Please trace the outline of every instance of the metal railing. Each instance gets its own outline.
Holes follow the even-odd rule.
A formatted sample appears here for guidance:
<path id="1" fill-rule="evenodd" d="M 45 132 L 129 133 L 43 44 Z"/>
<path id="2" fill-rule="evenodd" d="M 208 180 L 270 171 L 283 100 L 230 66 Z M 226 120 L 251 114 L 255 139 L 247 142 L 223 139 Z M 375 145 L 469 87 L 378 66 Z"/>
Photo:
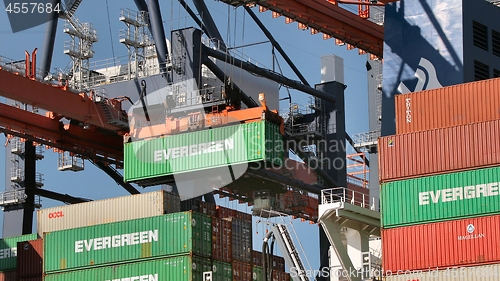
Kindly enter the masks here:
<path id="1" fill-rule="evenodd" d="M 20 190 L 15 190 L 3 192 L 0 193 L 0 206 L 4 206 L 16 204 L 24 203 L 27 197 L 24 191 L 24 189 L 18 189 Z"/>
<path id="2" fill-rule="evenodd" d="M 321 204 L 342 203 L 347 203 L 369 209 L 375 211 L 380 211 L 379 207 L 380 205 L 379 203 L 380 199 L 361 192 L 342 187 L 337 187 L 335 188 L 325 189 L 321 191 Z"/>
<path id="3" fill-rule="evenodd" d="M 0 70 L 6 71 L 21 76 L 26 77 L 25 73 L 26 67 L 25 60 L 19 61 L 15 61 L 12 59 L 2 56 L 0 56 Z M 45 72 L 36 67 L 35 80 L 42 83 L 52 85 L 58 85 L 58 74 L 50 73 Z M 75 92 L 77 91 L 72 91 Z"/>
<path id="4" fill-rule="evenodd" d="M 381 134 L 380 130 L 373 130 L 375 131 L 371 131 L 362 133 L 355 134 L 353 137 L 353 141 L 357 144 L 372 143 L 376 143 Z"/>
<path id="5" fill-rule="evenodd" d="M 26 202 L 27 196 L 25 193 L 24 189 L 15 189 L 17 190 L 13 190 L 2 192 L 0 192 L 0 207 L 3 207 L 11 205 L 21 204 Z M 36 208 L 40 208 L 41 206 L 41 197 L 36 195 L 34 198 L 34 204 Z"/>

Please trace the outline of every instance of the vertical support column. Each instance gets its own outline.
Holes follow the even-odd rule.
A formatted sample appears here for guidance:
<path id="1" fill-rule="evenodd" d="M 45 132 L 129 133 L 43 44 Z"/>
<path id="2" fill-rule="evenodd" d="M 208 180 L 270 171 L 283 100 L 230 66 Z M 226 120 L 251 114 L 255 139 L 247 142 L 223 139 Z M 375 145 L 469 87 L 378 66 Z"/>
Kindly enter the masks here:
<path id="1" fill-rule="evenodd" d="M 167 66 L 166 68 L 167 60 L 167 55 L 169 52 L 167 47 L 166 42 L 165 34 L 159 5 L 158 0 L 148 0 L 148 6 L 147 6 L 154 40 L 155 42 L 158 58 L 158 62 L 160 66 L 161 73 L 165 73 L 168 82 L 171 82 L 169 74 L 167 72 Z"/>
<path id="2" fill-rule="evenodd" d="M 335 104 L 323 100 L 324 106 L 317 121 L 326 126 L 326 144 L 321 144 L 326 146 L 324 151 L 326 152 L 326 173 L 341 187 L 345 187 L 347 183 L 346 169 L 345 165 L 346 161 L 346 151 L 345 114 L 344 91 L 345 85 L 338 82 L 327 82 L 322 84 L 316 85 L 316 89 L 324 92 L 333 95 L 335 100 Z M 330 242 L 325 234 L 323 229 L 320 229 L 320 272 L 324 271 L 329 272 L 327 268 L 329 267 L 328 250 L 330 246 Z M 324 277 L 318 276 L 317 281 L 327 281 L 329 277 Z"/>
<path id="3" fill-rule="evenodd" d="M 23 225 L 22 234 L 32 234 L 33 215 L 35 208 L 34 204 L 35 202 L 36 178 L 36 160 L 35 151 L 36 147 L 34 146 L 32 141 L 25 141 L 25 157 L 24 161 L 25 167 L 25 177 L 24 181 L 25 187 L 26 201 L 24 204 Z"/>
<path id="4" fill-rule="evenodd" d="M 366 65 L 368 80 L 368 101 L 369 131 L 376 131 L 381 129 L 382 99 L 382 62 L 370 60 L 368 58 Z M 369 194 L 373 197 L 380 198 L 380 194 L 378 172 L 378 151 L 376 147 L 374 147 L 368 151 L 370 164 L 369 183 Z M 377 209 L 380 206 L 376 206 Z"/>
<path id="5" fill-rule="evenodd" d="M 57 13 L 51 13 L 48 15 L 52 18 L 47 22 L 45 36 L 42 51 L 42 58 L 41 62 L 40 67 L 43 73 L 42 74 L 43 77 L 47 76 L 50 71 L 53 52 L 56 35 L 58 20 Z M 55 7 L 61 0 L 51 0 L 52 7 Z"/>

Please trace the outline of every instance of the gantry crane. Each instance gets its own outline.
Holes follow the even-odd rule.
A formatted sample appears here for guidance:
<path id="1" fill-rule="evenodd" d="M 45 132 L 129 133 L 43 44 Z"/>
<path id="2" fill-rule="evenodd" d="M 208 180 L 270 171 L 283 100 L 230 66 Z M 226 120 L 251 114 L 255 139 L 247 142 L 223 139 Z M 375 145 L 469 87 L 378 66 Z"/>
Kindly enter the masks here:
<path id="1" fill-rule="evenodd" d="M 4 66 L 0 73 L 0 80 L 10 83 L 0 83 L 0 95 L 12 99 L 46 109 L 50 112 L 45 116 L 35 114 L 0 104 L 0 130 L 9 135 L 18 137 L 55 148 L 62 151 L 69 151 L 104 163 L 121 165 L 123 160 L 122 148 L 123 136 L 129 131 L 125 113 L 122 109 L 122 102 L 128 102 L 123 98 L 108 99 L 91 91 L 72 92 L 65 84 L 55 85 L 40 82 L 48 74 L 57 24 L 57 17 L 48 23 L 42 59 L 42 72 L 38 74 L 31 71 L 31 65 L 26 65 L 26 74 L 13 72 Z M 300 29 L 310 28 L 312 34 L 323 33 L 323 39 L 336 38 L 339 43 L 346 43 L 348 48 L 359 48 L 363 52 L 367 52 L 378 58 L 382 58 L 383 27 L 366 19 L 367 7 L 371 5 L 383 5 L 393 1 L 389 0 L 373 1 L 284 1 L 280 0 L 258 1 L 228 1 L 223 2 L 237 6 L 245 5 L 247 9 L 256 4 L 260 6 L 260 11 L 271 10 L 274 17 L 285 16 L 287 23 L 298 22 Z M 320 85 L 314 88 L 310 86 L 293 64 L 288 62 L 301 79 L 300 83 L 270 71 L 231 57 L 224 53 L 224 43 L 211 17 L 204 17 L 203 21 L 195 19 L 209 36 L 220 41 L 221 51 L 204 47 L 203 52 L 209 56 L 240 67 L 251 72 L 312 95 L 321 100 L 336 106 L 343 106 L 343 85 L 337 84 Z M 166 68 L 167 60 L 162 54 L 168 54 L 158 1 L 154 0 L 147 1 L 135 0 L 139 10 L 150 12 L 150 29 L 156 43 L 159 64 L 161 68 Z M 261 170 L 260 175 L 301 188 L 320 195 L 322 187 L 292 181 L 294 180 Z M 317 170 L 326 187 L 346 186 L 345 176 Z M 341 8 L 338 4 L 354 4 L 360 6 L 360 14 L 356 15 Z M 202 0 L 192 0 L 200 14 L 210 15 Z M 66 15 L 71 16 L 82 1 L 73 1 L 68 7 Z M 298 151 L 300 157 L 309 165 L 315 160 L 304 152 Z M 337 137 L 341 141 L 350 140 L 344 129 Z M 60 121 L 63 117 L 74 121 L 69 124 L 64 124 Z M 322 252 L 322 267 L 325 266 L 325 256 Z M 248 100 L 247 107 L 257 106 Z M 193 16 L 193 12 L 185 5 L 186 10 Z M 269 37 L 268 32 L 264 29 L 265 34 Z M 322 245 L 327 241 L 323 238 Z M 337 119 L 342 121 L 342 115 Z M 172 78 L 167 75 L 167 80 Z"/>

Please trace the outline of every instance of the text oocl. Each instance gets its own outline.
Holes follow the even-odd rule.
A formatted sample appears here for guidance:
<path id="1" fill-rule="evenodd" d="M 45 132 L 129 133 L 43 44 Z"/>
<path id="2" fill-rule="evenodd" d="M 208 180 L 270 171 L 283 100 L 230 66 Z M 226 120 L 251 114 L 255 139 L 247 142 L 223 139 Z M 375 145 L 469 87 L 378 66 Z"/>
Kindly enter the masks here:
<path id="1" fill-rule="evenodd" d="M 48 218 L 50 219 L 55 218 L 60 218 L 64 216 L 62 211 L 57 211 L 59 212 L 53 212 L 48 214 Z"/>

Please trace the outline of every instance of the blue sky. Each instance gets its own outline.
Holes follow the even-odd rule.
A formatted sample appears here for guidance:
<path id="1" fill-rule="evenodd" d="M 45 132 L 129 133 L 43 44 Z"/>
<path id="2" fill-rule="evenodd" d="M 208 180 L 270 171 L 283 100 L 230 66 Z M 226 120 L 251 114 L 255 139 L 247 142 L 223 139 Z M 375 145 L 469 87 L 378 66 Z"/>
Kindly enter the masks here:
<path id="1" fill-rule="evenodd" d="M 255 7 L 254 11 L 287 53 L 311 85 L 320 83 L 321 56 L 332 54 L 343 58 L 345 68 L 347 131 L 351 136 L 357 133 L 368 131 L 367 81 L 365 65 L 367 55 L 358 55 L 358 49 L 348 51 L 345 46 L 336 46 L 333 39 L 323 40 L 321 34 L 311 35 L 308 30 L 304 31 L 299 30 L 296 23 L 286 24 L 283 17 L 272 19 L 271 12 L 259 13 Z M 94 167 L 91 163 L 85 161 L 85 170 L 81 172 L 58 172 L 57 167 L 57 155 L 50 150 L 46 150 L 44 160 L 38 162 L 36 170 L 44 175 L 46 189 L 85 198 L 98 199 L 127 195 L 126 191 L 119 186 L 103 172 Z M 99 35 L 99 41 L 94 46 L 95 55 L 93 61 L 126 55 L 126 48 L 118 42 L 118 33 L 120 29 L 125 29 L 125 25 L 118 20 L 122 7 L 136 10 L 133 0 L 111 0 L 107 1 L 85 0 L 75 14 L 80 22 L 92 22 Z M 215 0 L 207 0 L 206 2 L 220 30 L 221 35 L 229 46 L 238 46 L 266 41 L 268 40 L 241 7 L 237 9 Z M 38 47 L 41 55 L 45 30 L 44 25 L 13 34 L 5 11 L 0 11 L 0 55 L 15 60 L 24 60 L 24 49 L 29 52 Z M 165 30 L 168 36 L 170 30 L 190 26 L 196 26 L 177 1 L 160 1 Z M 319 264 L 318 247 L 318 226 L 296 221 L 294 223 L 313 269 Z M 70 37 L 62 32 L 64 22 L 60 20 L 58 26 L 51 72 L 56 68 L 66 68 L 70 62 L 70 58 L 63 53 L 64 41 L 68 41 Z M 271 43 L 266 43 L 241 49 L 245 54 L 266 67 L 272 68 Z M 254 248 L 260 249 L 264 230 L 254 225 Z M 4 183 L 5 172 L 5 149 L 0 146 L 0 183 Z M 284 75 L 299 81 L 278 53 L 279 64 Z M 222 198 L 219 204 L 248 211 L 252 208 Z M 294 102 L 307 104 L 308 96 L 290 89 Z M 63 203 L 43 198 L 43 207 L 57 206 Z M 279 97 L 286 97 L 286 92 L 282 87 Z M 0 144 L 6 143 L 3 133 L 0 137 Z M 288 106 L 287 102 L 281 102 L 280 107 L 284 108 Z M 148 188 L 143 191 L 152 191 L 158 188 Z M 194 11 L 194 6 L 189 2 Z"/>

